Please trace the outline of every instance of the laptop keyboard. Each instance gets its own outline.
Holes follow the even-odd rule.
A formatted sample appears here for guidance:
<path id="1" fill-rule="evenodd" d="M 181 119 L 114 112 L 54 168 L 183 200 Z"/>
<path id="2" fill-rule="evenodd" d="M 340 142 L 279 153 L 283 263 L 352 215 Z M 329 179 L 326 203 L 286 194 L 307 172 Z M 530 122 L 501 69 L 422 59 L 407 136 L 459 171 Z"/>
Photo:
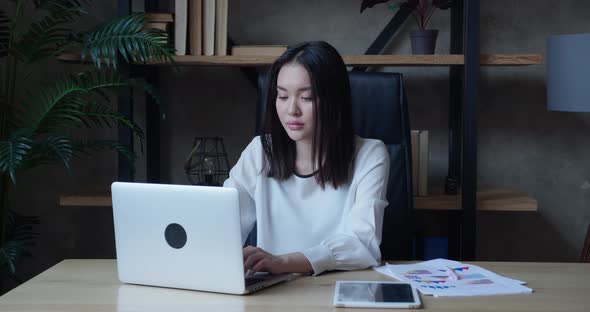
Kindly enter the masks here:
<path id="1" fill-rule="evenodd" d="M 245 286 L 247 287 L 254 284 L 265 281 L 266 279 L 264 278 L 250 277 L 245 279 Z"/>

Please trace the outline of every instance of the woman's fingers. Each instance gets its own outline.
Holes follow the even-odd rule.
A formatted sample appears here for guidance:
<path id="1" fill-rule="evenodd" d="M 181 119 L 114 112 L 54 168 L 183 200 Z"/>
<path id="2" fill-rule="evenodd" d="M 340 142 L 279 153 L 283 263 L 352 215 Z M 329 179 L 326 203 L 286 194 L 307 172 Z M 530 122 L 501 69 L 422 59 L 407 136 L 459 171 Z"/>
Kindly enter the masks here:
<path id="1" fill-rule="evenodd" d="M 265 258 L 270 256 L 271 255 L 267 253 L 261 249 L 257 248 L 258 249 L 250 251 L 246 254 L 245 252 L 244 268 L 246 272 L 249 269 L 254 271 L 257 272 L 257 270 L 253 270 L 254 266 L 260 261 Z"/>
<path id="2" fill-rule="evenodd" d="M 253 272 L 269 272 L 275 274 L 284 272 L 284 268 L 282 268 L 282 262 L 280 256 L 275 256 L 258 247 L 247 246 L 243 249 L 244 257 L 244 272 L 247 272 L 249 270 Z"/>
<path id="3" fill-rule="evenodd" d="M 253 266 L 251 270 L 255 272 L 269 272 L 273 273 L 272 262 L 272 257 L 263 257 Z"/>
<path id="4" fill-rule="evenodd" d="M 263 249 L 261 249 L 257 247 L 251 246 L 247 246 L 243 248 L 243 261 L 245 262 L 248 257 L 252 254 Z"/>
<path id="5" fill-rule="evenodd" d="M 245 270 L 252 269 L 254 265 L 260 261 L 265 255 L 261 253 L 256 253 L 252 254 L 245 260 L 244 265 Z"/>

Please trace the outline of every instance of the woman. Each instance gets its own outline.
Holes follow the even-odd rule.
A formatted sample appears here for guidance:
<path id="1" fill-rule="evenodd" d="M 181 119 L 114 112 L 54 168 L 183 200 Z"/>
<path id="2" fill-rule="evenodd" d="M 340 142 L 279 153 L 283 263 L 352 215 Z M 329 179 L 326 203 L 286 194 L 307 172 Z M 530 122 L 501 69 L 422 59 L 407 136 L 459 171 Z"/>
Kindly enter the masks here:
<path id="1" fill-rule="evenodd" d="M 328 270 L 352 270 L 378 265 L 380 260 L 380 244 L 384 209 L 387 205 L 386 190 L 390 159 L 382 141 L 361 138 L 354 135 L 352 127 L 350 86 L 346 66 L 337 51 L 326 42 L 307 42 L 290 48 L 271 66 L 263 120 L 262 135 L 253 139 L 230 172 L 223 186 L 237 188 L 239 192 L 243 240 L 257 222 L 257 247 L 248 246 L 244 248 L 244 268 L 253 272 L 266 271 L 273 273 L 304 272 L 318 274 Z"/>

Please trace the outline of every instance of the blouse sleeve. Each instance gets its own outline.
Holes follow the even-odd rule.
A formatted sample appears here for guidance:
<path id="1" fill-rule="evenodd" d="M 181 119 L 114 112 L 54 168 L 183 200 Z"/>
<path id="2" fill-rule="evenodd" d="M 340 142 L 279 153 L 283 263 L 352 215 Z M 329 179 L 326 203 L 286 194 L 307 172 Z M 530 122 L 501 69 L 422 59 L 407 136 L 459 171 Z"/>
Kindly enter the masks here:
<path id="1" fill-rule="evenodd" d="M 238 190 L 241 222 L 242 245 L 246 240 L 248 235 L 253 228 L 256 220 L 256 207 L 254 199 L 257 178 L 260 173 L 262 154 L 260 139 L 257 136 L 244 150 L 235 166 L 230 170 L 228 179 L 224 182 L 223 187 L 232 187 Z"/>
<path id="2" fill-rule="evenodd" d="M 322 241 L 321 243 L 302 252 L 310 262 L 316 275 L 328 270 L 348 270 L 361 269 L 378 265 L 381 257 L 380 247 L 384 210 L 388 204 L 386 196 L 389 168 L 389 155 L 384 144 L 380 141 L 363 154 L 367 156 L 363 160 L 357 158 L 354 180 L 358 183 L 355 194 L 355 201 L 351 209 L 345 214 L 342 228 L 335 234 Z"/>

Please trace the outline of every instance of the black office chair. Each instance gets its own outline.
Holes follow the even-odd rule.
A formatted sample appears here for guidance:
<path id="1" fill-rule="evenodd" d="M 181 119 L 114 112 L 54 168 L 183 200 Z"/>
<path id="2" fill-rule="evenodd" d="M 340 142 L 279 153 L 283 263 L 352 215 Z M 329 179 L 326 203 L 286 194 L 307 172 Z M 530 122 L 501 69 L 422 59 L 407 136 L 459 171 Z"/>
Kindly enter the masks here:
<path id="1" fill-rule="evenodd" d="M 364 72 L 349 72 L 351 90 L 354 128 L 357 135 L 366 138 L 375 138 L 384 142 L 389 152 L 391 162 L 387 192 L 388 207 L 386 207 L 383 226 L 381 249 L 383 260 L 407 260 L 416 258 L 413 248 L 413 223 L 412 212 L 413 208 L 412 191 L 410 128 L 407 104 L 403 84 L 403 76 L 398 73 Z M 256 128 L 258 133 L 262 107 L 264 101 L 267 82 L 266 75 L 260 75 L 258 82 L 258 95 Z M 255 245 L 256 241 L 256 232 L 254 228 L 247 241 L 248 244 Z"/>

